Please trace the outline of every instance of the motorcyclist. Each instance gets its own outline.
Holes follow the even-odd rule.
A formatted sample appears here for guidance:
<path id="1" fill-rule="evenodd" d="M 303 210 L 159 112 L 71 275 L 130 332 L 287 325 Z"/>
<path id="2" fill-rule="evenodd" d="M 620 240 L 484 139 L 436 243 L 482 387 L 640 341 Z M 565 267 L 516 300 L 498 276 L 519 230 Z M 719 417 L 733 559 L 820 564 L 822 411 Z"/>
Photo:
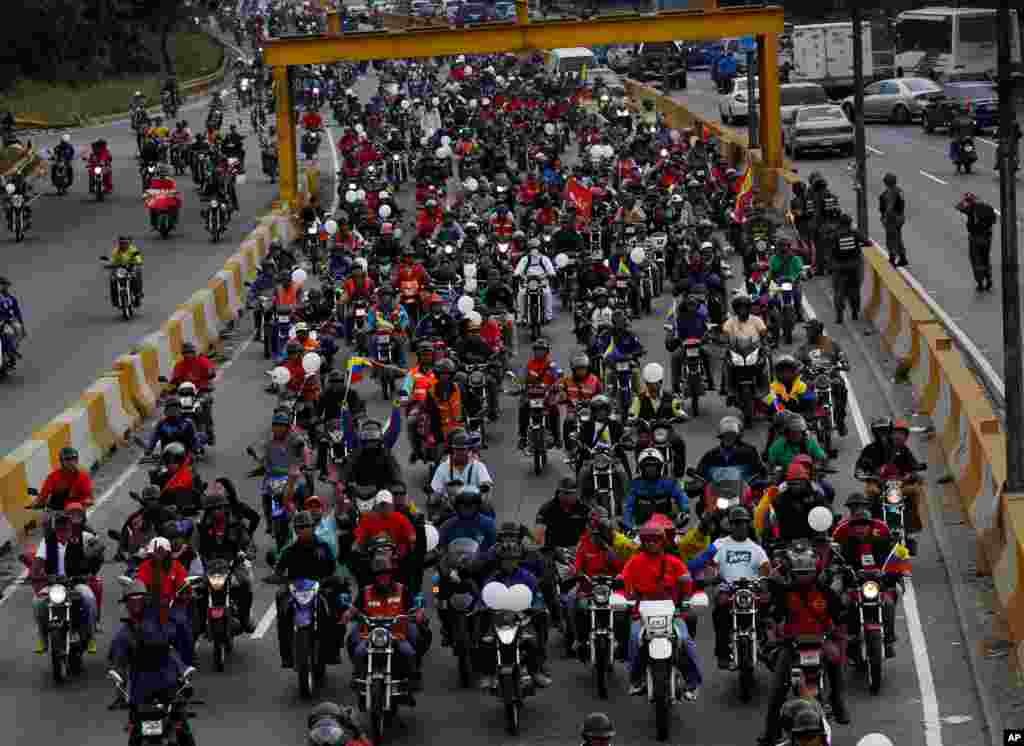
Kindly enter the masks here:
<path id="1" fill-rule="evenodd" d="M 559 421 L 560 415 L 557 405 L 553 404 L 560 372 L 550 355 L 551 345 L 547 339 L 539 338 L 533 343 L 532 350 L 533 354 L 526 366 L 524 386 L 518 410 L 519 449 L 524 451 L 527 447 L 527 435 L 530 419 L 528 391 L 532 387 L 544 387 L 548 422 L 555 448 L 562 448 L 562 434 Z"/>
<path id="2" fill-rule="evenodd" d="M 222 495 L 226 498 L 230 511 L 230 519 L 237 522 L 246 530 L 250 538 L 254 536 L 261 519 L 259 512 L 252 508 L 240 499 L 235 485 L 229 478 L 219 477 L 206 489 L 206 496 L 220 497 Z M 204 525 L 204 521 L 200 521 L 200 530 Z"/>
<path id="3" fill-rule="evenodd" d="M 484 494 L 488 493 L 493 485 L 493 479 L 485 463 L 471 450 L 469 437 L 465 430 L 459 429 L 452 432 L 448 440 L 449 446 L 449 455 L 439 464 L 430 481 L 429 490 L 436 494 L 443 494 L 448 484 L 453 480 L 458 479 L 465 485 L 479 489 Z"/>
<path id="4" fill-rule="evenodd" d="M 574 610 L 573 621 L 577 651 L 582 656 L 586 651 L 586 645 L 590 632 L 590 615 L 585 600 L 590 594 L 590 584 L 580 576 L 586 575 L 590 577 L 605 576 L 614 577 L 621 573 L 628 558 L 615 544 L 617 534 L 608 518 L 608 512 L 599 507 L 591 511 L 587 530 L 582 535 L 576 547 L 574 573 L 579 582 L 567 594 L 568 606 Z M 628 626 L 626 614 L 618 614 L 614 616 L 616 648 L 616 659 L 625 659 L 625 644 L 628 639 Z"/>
<path id="5" fill-rule="evenodd" d="M 394 406 L 386 428 L 375 420 L 364 420 L 358 428 L 358 434 L 348 438 L 350 453 L 344 468 L 342 478 L 344 482 L 366 485 L 373 485 L 380 489 L 385 489 L 395 482 L 401 480 L 401 469 L 392 450 L 400 435 L 401 424 L 400 409 Z M 347 436 L 355 429 L 345 422 L 343 427 Z"/>
<path id="6" fill-rule="evenodd" d="M 274 572 L 277 577 L 289 582 L 302 579 L 321 582 L 334 575 L 335 563 L 330 546 L 314 535 L 314 522 L 309 512 L 303 510 L 296 513 L 293 519 L 296 541 L 285 548 L 280 554 Z M 286 583 L 276 594 L 277 632 L 282 668 L 292 668 L 294 664 L 293 648 L 294 612 L 290 599 L 290 591 Z"/>
<path id="7" fill-rule="evenodd" d="M 245 154 L 244 137 L 238 132 L 236 123 L 229 125 L 229 131 L 222 141 L 221 149 L 225 157 L 234 158 L 238 159 L 239 166 L 242 172 L 244 172 Z"/>
<path id="8" fill-rule="evenodd" d="M 264 444 L 262 454 L 258 454 L 260 465 L 264 475 L 264 481 L 261 488 L 265 529 L 269 535 L 272 531 L 272 493 L 267 487 L 271 478 L 288 476 L 288 480 L 284 495 L 284 503 L 290 506 L 302 505 L 305 497 L 307 480 L 303 478 L 302 470 L 306 463 L 307 441 L 302 435 L 291 429 L 291 419 L 288 412 L 274 412 L 271 424 L 271 436 Z"/>
<path id="9" fill-rule="evenodd" d="M 253 601 L 251 570 L 247 572 L 244 564 L 240 562 L 240 554 L 244 553 L 251 547 L 251 535 L 242 522 L 236 519 L 226 494 L 217 491 L 207 495 L 204 505 L 204 511 L 199 530 L 199 554 L 206 566 L 214 559 L 227 561 L 232 569 L 233 578 L 231 586 L 232 600 L 237 604 L 238 616 L 246 632 L 250 634 L 255 630 L 251 612 Z"/>
<path id="10" fill-rule="evenodd" d="M 782 731 L 789 734 L 789 738 L 784 742 L 783 746 L 827 746 L 831 743 L 825 713 L 819 701 L 806 698 L 796 698 L 785 703 L 780 712 L 780 719 Z"/>
<path id="11" fill-rule="evenodd" d="M 91 143 L 91 151 L 88 157 L 87 162 L 90 171 L 97 167 L 103 168 L 103 190 L 108 193 L 112 192 L 113 187 L 112 180 L 112 156 L 105 140 L 101 139 Z"/>
<path id="12" fill-rule="evenodd" d="M 3 340 L 5 353 L 16 359 L 22 357 L 18 351 L 18 341 L 27 336 L 24 321 L 18 300 L 10 291 L 11 283 L 8 277 L 0 276 L 0 333 L 4 334 Z M 14 333 L 7 334 L 4 327 L 9 323 Z"/>
<path id="13" fill-rule="evenodd" d="M 408 676 L 412 690 L 419 690 L 422 678 L 419 662 L 424 651 L 420 649 L 422 632 L 427 622 L 426 612 L 406 586 L 396 581 L 399 574 L 394 558 L 385 554 L 379 554 L 370 559 L 370 570 L 373 580 L 371 584 L 362 587 L 351 608 L 346 611 L 344 621 L 352 624 L 348 633 L 347 648 L 354 667 L 353 678 L 365 677 L 369 652 L 369 627 L 363 622 L 352 622 L 357 611 L 372 619 L 376 617 L 394 617 L 412 613 L 415 617 L 415 623 L 411 624 L 406 620 L 401 621 L 391 628 L 391 635 L 397 650 L 395 675 L 399 677 Z"/>
<path id="14" fill-rule="evenodd" d="M 798 454 L 807 453 L 815 462 L 824 463 L 828 457 L 814 436 L 809 433 L 807 422 L 803 416 L 794 413 L 790 413 L 783 417 L 782 433 L 775 438 L 768 448 L 765 460 L 768 466 L 786 470 Z"/>
<path id="15" fill-rule="evenodd" d="M 525 653 L 525 663 L 535 685 L 540 688 L 551 686 L 551 677 L 544 672 L 544 657 L 543 642 L 546 638 L 546 619 L 543 600 L 536 576 L 521 565 L 526 554 L 520 542 L 506 541 L 497 546 L 495 554 L 498 561 L 498 568 L 481 583 L 481 589 L 494 582 L 509 588 L 516 585 L 524 585 L 532 592 L 532 612 L 531 623 L 537 635 L 519 638 Z M 487 634 L 478 646 L 477 670 L 481 673 L 479 687 L 487 692 L 496 686 L 495 670 L 497 657 L 493 649 L 493 637 Z M 481 628 L 490 632 L 490 624 L 483 624 Z"/>
<path id="16" fill-rule="evenodd" d="M 638 336 L 630 330 L 628 318 L 623 310 L 614 310 L 612 317 L 612 326 L 609 332 L 599 338 L 596 343 L 596 348 L 602 350 L 605 363 L 606 381 L 614 375 L 607 371 L 614 371 L 616 363 L 626 361 L 637 362 L 645 355 L 646 351 Z M 634 380 L 634 390 L 639 389 L 638 380 Z M 639 375 L 634 374 L 634 379 L 639 379 Z"/>
<path id="17" fill-rule="evenodd" d="M 142 274 L 143 256 L 129 236 L 120 236 L 111 251 L 109 266 L 113 268 L 125 268 L 129 270 L 132 283 L 132 288 L 137 300 L 141 301 L 144 296 Z M 112 305 L 117 306 L 117 288 L 116 279 L 112 271 L 110 278 L 110 296 Z"/>
<path id="18" fill-rule="evenodd" d="M 455 322 L 447 310 L 444 299 L 436 293 L 430 296 L 428 303 L 429 311 L 421 317 L 416 327 L 415 336 L 418 340 L 439 339 L 449 344 L 455 339 L 456 333 Z"/>
<path id="19" fill-rule="evenodd" d="M 671 368 L 673 391 L 681 393 L 684 387 L 682 378 L 685 359 L 684 341 L 690 339 L 703 340 L 708 332 L 708 310 L 701 297 L 695 294 L 688 294 L 678 302 L 672 315 L 671 331 L 666 339 L 666 349 L 671 355 Z M 714 383 L 710 357 L 703 344 L 699 349 L 700 356 L 706 375 L 706 385 L 709 390 L 714 390 Z"/>
<path id="20" fill-rule="evenodd" d="M 813 415 L 817 398 L 813 388 L 809 387 L 800 377 L 801 365 L 791 354 L 781 354 L 776 357 L 774 368 L 776 378 L 771 382 L 768 392 L 763 399 L 765 405 L 773 410 L 777 418 L 784 413 L 792 413 L 808 416 Z M 765 453 L 775 440 L 777 429 L 774 422 L 766 440 Z"/>
<path id="21" fill-rule="evenodd" d="M 665 474 L 665 458 L 656 448 L 647 448 L 638 457 L 638 475 L 631 483 L 623 513 L 623 524 L 630 529 L 644 524 L 655 514 L 662 514 L 670 517 L 679 514 L 687 515 L 689 511 L 689 498 L 676 480 Z"/>
<path id="22" fill-rule="evenodd" d="M 438 380 L 434 370 L 434 352 L 433 345 L 428 341 L 422 341 L 417 348 L 417 366 L 410 369 L 401 387 L 401 395 L 404 400 L 411 400 L 412 404 L 422 407 L 425 403 L 428 393 Z M 410 463 L 414 463 L 418 459 L 422 457 L 422 444 L 419 429 L 411 420 L 408 427 L 411 448 Z M 426 416 L 425 412 L 421 410 L 418 416 Z"/>
<path id="23" fill-rule="evenodd" d="M 525 323 L 528 318 L 526 306 L 526 280 L 535 277 L 542 280 L 544 297 L 544 323 L 549 323 L 553 318 L 553 295 L 550 288 L 549 281 L 558 275 L 550 259 L 541 252 L 539 239 L 531 239 L 528 244 L 529 253 L 520 259 L 513 273 L 517 277 L 522 280 L 518 300 L 521 323 Z"/>
<path id="24" fill-rule="evenodd" d="M 469 365 L 493 363 L 487 370 L 485 378 L 488 402 L 488 418 L 493 422 L 497 421 L 499 412 L 499 380 L 501 373 L 501 364 L 495 357 L 495 350 L 481 337 L 482 319 L 470 318 L 466 324 L 465 331 L 456 348 L 456 352 L 460 361 Z"/>
<path id="25" fill-rule="evenodd" d="M 644 367 L 642 374 L 644 386 L 635 393 L 630 405 L 629 413 L 630 419 L 639 420 L 649 424 L 663 420 L 674 422 L 688 417 L 682 406 L 681 401 L 662 389 L 664 370 L 660 364 L 650 363 Z M 686 467 L 686 449 L 684 441 L 674 428 L 669 428 L 669 444 L 671 448 L 674 466 L 674 474 L 668 475 L 678 479 L 684 475 Z"/>
<path id="26" fill-rule="evenodd" d="M 803 259 L 795 253 L 795 248 L 792 242 L 788 240 L 781 240 L 778 245 L 779 250 L 771 259 L 769 263 L 769 276 L 771 281 L 779 284 L 792 283 L 797 314 L 802 318 L 803 314 L 802 305 L 802 290 L 800 284 L 804 268 Z"/>
<path id="27" fill-rule="evenodd" d="M 13 205 L 12 198 L 17 195 L 23 198 L 22 207 L 26 227 L 31 226 L 33 213 L 31 205 L 34 200 L 32 183 L 20 171 L 6 179 L 4 198 L 6 219 L 10 230 L 13 230 Z"/>
<path id="28" fill-rule="evenodd" d="M 35 651 L 39 656 L 47 652 L 49 640 L 49 612 L 48 577 L 64 577 L 70 580 L 93 575 L 94 568 L 85 553 L 85 542 L 93 538 L 93 534 L 85 534 L 82 541 L 73 541 L 73 528 L 70 516 L 61 509 L 54 514 L 51 525 L 35 550 L 30 573 L 34 591 L 33 612 L 37 624 L 38 636 Z M 84 618 L 80 631 L 90 653 L 96 653 L 96 644 L 93 638 L 98 616 L 97 602 L 93 591 L 87 583 L 77 583 L 73 589 L 81 595 Z"/>
<path id="29" fill-rule="evenodd" d="M 781 623 L 778 637 L 787 640 L 802 636 L 822 636 L 836 631 L 838 621 L 844 617 L 843 601 L 832 588 L 819 580 L 817 557 L 812 547 L 805 542 L 796 542 L 786 553 L 782 576 L 776 581 L 769 584 L 773 596 L 777 623 Z M 780 711 L 792 686 L 791 672 L 795 650 L 791 645 L 782 645 L 775 663 L 775 680 L 766 719 L 764 734 L 759 741 L 760 746 L 778 744 L 780 733 Z M 832 696 L 833 718 L 842 725 L 851 721 L 845 702 L 845 678 L 842 666 L 826 647 L 823 652 Z"/>
<path id="30" fill-rule="evenodd" d="M 173 443 L 179 443 L 191 454 L 196 453 L 200 445 L 195 425 L 190 418 L 182 416 L 181 405 L 176 397 L 169 398 L 164 407 L 164 418 L 160 420 L 150 437 L 147 447 L 147 454 L 151 455 L 158 444 L 164 447 Z"/>
<path id="31" fill-rule="evenodd" d="M 343 410 L 348 409 L 353 419 L 362 416 L 365 412 L 365 404 L 355 388 L 346 384 L 346 375 L 338 370 L 333 370 L 327 375 L 326 387 L 316 403 L 317 418 L 324 422 L 332 422 L 341 418 Z"/>
<path id="32" fill-rule="evenodd" d="M 156 614 L 148 613 L 149 594 L 143 582 L 135 581 L 125 591 L 122 597 L 127 613 L 125 622 L 112 641 L 108 658 L 110 666 L 124 675 L 128 681 L 129 705 L 133 708 L 151 701 L 179 684 L 185 676 L 195 670 L 184 663 L 177 651 L 182 646 L 179 638 L 180 626 L 162 623 Z"/>
<path id="33" fill-rule="evenodd" d="M 54 164 L 51 168 L 51 180 L 56 184 L 56 167 L 59 162 L 63 162 L 67 167 L 68 186 L 72 185 L 74 173 L 72 166 L 72 162 L 75 157 L 75 149 L 71 142 L 71 134 L 63 134 L 60 141 L 54 148 L 53 153 L 53 158 Z"/>
<path id="34" fill-rule="evenodd" d="M 304 361 L 305 353 L 300 342 L 296 339 L 292 339 L 286 344 L 285 351 L 286 358 L 280 365 L 288 370 L 290 376 L 286 387 L 289 392 L 296 395 L 303 401 L 314 402 L 319 398 L 321 387 L 319 373 L 309 373 L 305 370 Z M 275 387 L 272 392 L 277 393 Z"/>
<path id="35" fill-rule="evenodd" d="M 541 580 L 541 589 L 549 609 L 556 609 L 559 602 L 558 579 L 555 568 L 556 554 L 574 551 L 590 522 L 591 508 L 579 501 L 579 485 L 574 477 L 568 476 L 560 479 L 553 498 L 542 505 L 538 511 L 535 521 L 534 537 L 545 558 Z M 571 618 L 564 637 L 567 651 L 572 650 L 576 640 Z M 569 607 L 563 604 L 563 618 L 568 616 Z"/>
<path id="36" fill-rule="evenodd" d="M 796 357 L 804 367 L 812 368 L 818 363 L 824 363 L 844 369 L 848 367 L 848 360 L 841 346 L 831 336 L 824 334 L 824 324 L 819 320 L 813 319 L 806 324 L 806 342 L 797 350 Z M 845 437 L 847 433 L 846 418 L 847 414 L 848 394 L 845 382 L 841 376 L 833 375 L 831 383 L 837 430 L 841 437 Z M 834 273 L 839 271 L 834 268 Z"/>
<path id="37" fill-rule="evenodd" d="M 693 560 L 687 563 L 691 573 L 695 573 L 711 562 L 717 567 L 719 577 L 725 587 L 719 586 L 717 598 L 713 606 L 713 617 L 715 629 L 715 652 L 720 669 L 728 670 L 732 662 L 730 643 L 732 633 L 731 616 L 728 612 L 728 596 L 729 584 L 740 578 L 751 579 L 760 576 L 768 576 L 771 568 L 768 555 L 760 545 L 750 538 L 752 515 L 744 505 L 735 505 L 728 512 L 730 535 L 716 539 L 708 548 Z"/>
<path id="38" fill-rule="evenodd" d="M 750 297 L 742 293 L 732 299 L 732 307 L 735 315 L 726 320 L 721 329 L 723 336 L 728 342 L 730 346 L 741 340 L 754 340 L 759 345 L 763 344 L 768 338 L 768 328 L 764 322 L 759 316 L 751 315 L 752 303 Z M 720 394 L 727 397 L 733 388 L 731 384 L 731 365 L 723 365 Z"/>
<path id="39" fill-rule="evenodd" d="M 570 435 L 576 428 L 576 405 L 591 402 L 594 398 L 602 393 L 603 387 L 599 378 L 590 371 L 590 359 L 586 353 L 581 352 L 574 355 L 571 360 L 571 373 L 564 376 L 559 381 L 561 402 L 567 404 L 566 416 L 562 430 L 563 442 L 567 444 L 570 442 Z"/>
<path id="40" fill-rule="evenodd" d="M 902 569 L 897 567 L 901 562 L 893 563 L 887 562 L 896 545 L 885 521 L 872 517 L 872 500 L 861 493 L 852 493 L 845 502 L 850 514 L 836 526 L 832 534 L 832 541 L 839 545 L 844 560 L 856 570 L 881 571 L 885 590 L 883 597 L 884 653 L 886 658 L 894 658 L 894 644 L 897 640 L 895 620 L 896 605 L 901 587 Z M 859 625 L 859 620 L 852 618 L 852 614 L 846 617 L 852 634 Z"/>
<path id="41" fill-rule="evenodd" d="M 449 359 L 441 359 L 435 366 L 437 381 L 428 391 L 425 403 L 425 413 L 429 418 L 429 426 L 437 443 L 446 442 L 453 431 L 464 426 L 463 390 L 461 385 L 455 381 L 455 364 Z"/>
<path id="42" fill-rule="evenodd" d="M 393 363 L 401 367 L 405 366 L 405 356 L 404 341 L 411 330 L 409 317 L 404 307 L 400 304 L 395 303 L 395 292 L 390 286 L 382 286 L 377 294 L 378 300 L 377 304 L 369 310 L 367 325 L 368 333 L 368 347 L 371 357 L 377 358 L 377 335 L 387 334 L 391 337 L 392 345 Z"/>
<path id="43" fill-rule="evenodd" d="M 677 603 L 689 597 L 693 590 L 693 583 L 685 564 L 679 558 L 665 552 L 665 533 L 660 527 L 645 524 L 640 528 L 641 551 L 629 559 L 620 576 L 627 596 L 638 601 L 671 599 Z M 696 647 L 682 618 L 676 615 L 672 621 L 676 637 L 682 649 L 677 651 L 686 683 L 682 697 L 690 702 L 695 701 L 702 678 Z M 630 695 L 641 695 L 646 689 L 645 668 L 641 648 L 643 624 L 635 610 L 629 640 Z"/>
<path id="44" fill-rule="evenodd" d="M 881 494 L 882 471 L 888 466 L 902 481 L 902 492 L 911 507 L 906 516 L 907 534 L 919 532 L 923 526 L 923 485 L 918 474 L 926 466 L 918 461 L 907 445 L 911 428 L 907 421 L 900 419 L 893 421 L 886 418 L 879 418 L 871 422 L 871 431 L 875 440 L 864 448 L 858 458 L 854 469 L 855 473 L 866 479 L 865 494 L 876 501 Z M 916 538 L 908 536 L 907 545 L 912 554 L 916 554 Z"/>
<path id="45" fill-rule="evenodd" d="M 328 744 L 339 746 L 372 746 L 359 724 L 357 714 L 352 707 L 339 707 L 336 703 L 324 701 L 312 708 L 307 720 L 308 742 L 315 745 Z"/>
<path id="46" fill-rule="evenodd" d="M 31 504 L 35 507 L 45 506 L 50 510 L 64 510 L 66 504 L 73 502 L 88 506 L 94 503 L 93 484 L 88 471 L 79 468 L 79 452 L 70 446 L 64 446 L 59 453 L 59 466 L 49 474 Z"/>
<path id="47" fill-rule="evenodd" d="M 151 540 L 149 547 L 149 557 L 140 564 L 135 579 L 144 584 L 151 595 L 154 607 L 159 609 L 161 622 L 174 624 L 179 628 L 176 638 L 178 645 L 178 654 L 187 665 L 191 665 L 194 652 L 193 635 L 187 589 L 187 570 L 180 562 L 172 557 L 170 540 L 161 536 Z M 183 590 L 187 591 L 183 597 L 179 597 Z"/>
<path id="48" fill-rule="evenodd" d="M 705 480 L 712 479 L 714 469 L 726 467 L 738 467 L 743 470 L 745 478 L 749 479 L 762 473 L 764 468 L 760 455 L 755 447 L 746 442 L 742 437 L 743 429 L 741 420 L 734 416 L 726 416 L 720 421 L 718 432 L 719 445 L 711 449 L 702 456 L 695 470 Z"/>
<path id="49" fill-rule="evenodd" d="M 613 447 L 618 446 L 623 440 L 625 433 L 624 425 L 616 418 L 612 418 L 612 406 L 609 397 L 602 393 L 594 397 L 591 401 L 591 418 L 589 422 L 582 423 L 578 437 L 580 446 L 589 450 L 594 448 L 598 443 L 603 443 Z M 629 468 L 624 453 L 620 450 L 617 469 L 624 479 L 628 479 Z M 580 477 L 582 484 L 587 485 L 586 467 Z"/>

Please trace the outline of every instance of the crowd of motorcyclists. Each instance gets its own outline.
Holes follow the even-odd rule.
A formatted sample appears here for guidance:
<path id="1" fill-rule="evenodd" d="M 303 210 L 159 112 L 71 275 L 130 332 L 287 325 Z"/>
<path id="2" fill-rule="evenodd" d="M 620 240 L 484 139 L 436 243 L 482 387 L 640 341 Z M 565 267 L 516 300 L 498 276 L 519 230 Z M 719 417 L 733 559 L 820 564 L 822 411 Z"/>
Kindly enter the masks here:
<path id="1" fill-rule="evenodd" d="M 537 58 L 496 55 L 447 63 L 392 61 L 378 67 L 379 88 L 363 103 L 349 86 L 367 68 L 347 63 L 300 71 L 301 129 L 320 133 L 329 106 L 340 130 L 337 213 L 312 203 L 297 216 L 302 226 L 296 246 L 272 245 L 250 290 L 256 335 L 272 363 L 270 432 L 250 450 L 260 482 L 258 510 L 247 506 L 231 478 L 204 481 L 197 468 L 214 439 L 214 364 L 189 344 L 166 386 L 163 415 L 144 446 L 156 467 L 116 540 L 127 617 L 110 644 L 111 676 L 142 735 L 148 705 L 164 702 L 184 744 L 196 742 L 186 717 L 198 641 L 209 640 L 219 670 L 238 635 L 253 632 L 253 561 L 259 524 L 270 538 L 279 656 L 307 698 L 320 691 L 326 668 L 349 656 L 364 728 L 350 708 L 318 704 L 307 722 L 317 744 L 379 742 L 398 707 L 414 706 L 433 639 L 425 593 L 433 592 L 441 644 L 460 658 L 460 678 L 503 700 L 508 730 L 516 732 L 525 698 L 554 684 L 547 651 L 557 630 L 564 654 L 603 671 L 624 660 L 631 694 L 653 701 L 658 738 L 668 738 L 668 704 L 695 701 L 708 674 L 697 653 L 698 611 L 711 605 L 717 667 L 748 682 L 751 646 L 775 674 L 760 744 L 830 744 L 830 722 L 850 723 L 845 696 L 848 660 L 873 683 L 896 648 L 895 606 L 922 521 L 921 465 L 908 447 L 909 424 L 878 418 L 855 470 L 865 489 L 843 499 L 850 513 L 841 518 L 828 466 L 847 430 L 846 356 L 817 320 L 805 319 L 800 285 L 816 272 L 834 274 L 837 318 L 859 312 L 859 238 L 820 176 L 794 194 L 790 227 L 774 223 L 767 211 L 740 207 L 741 180 L 712 137 L 667 128 L 651 109 L 610 97 L 600 81 L 545 75 Z M 33 507 L 47 512 L 43 541 L 25 557 L 35 584 L 39 652 L 63 675 L 53 610 L 69 605 L 68 629 L 84 654 L 95 653 L 102 605 L 102 541 L 84 520 L 94 489 L 73 448 L 64 448 L 57 468 L 34 495 Z M 170 130 L 135 107 L 144 188 L 175 191 L 164 165 L 191 169 L 212 209 L 237 207 L 231 161 L 244 162 L 244 146 L 234 124 L 221 139 L 224 109 L 216 96 L 204 132 L 193 137 L 183 121 Z M 530 526 L 499 519 L 494 501 L 499 476 L 484 461 L 489 426 L 502 418 L 506 385 L 516 397 L 518 444 L 539 476 L 556 449 L 570 466 Z M 718 422 L 718 444 L 704 455 L 688 451 L 684 428 L 712 392 L 738 411 Z M 667 289 L 673 301 L 664 330 L 669 376 L 631 327 Z M 577 346 L 564 371 L 545 331 L 560 313 L 571 319 Z M 128 236 L 119 239 L 110 264 L 134 268 L 133 293 L 142 299 L 141 255 Z M 380 387 L 392 410 L 386 422 L 371 418 L 356 385 L 365 378 Z M 595 712 L 583 721 L 584 744 L 607 746 L 616 732 L 607 716 Z M 426 480 L 412 478 L 393 455 L 403 428 L 410 444 L 409 464 L 426 464 Z M 24 335 L 20 310 L 0 277 L 0 312 Z M 241 65 L 255 102 L 267 95 L 265 70 Z M 793 354 L 778 352 L 802 322 L 807 334 Z M 529 358 L 517 369 L 512 341 L 528 335 Z M 415 191 L 416 215 L 402 215 L 397 194 Z M 771 423 L 766 441 L 756 446 L 748 435 L 759 420 Z M 743 276 L 733 280 L 727 255 L 743 259 Z M 865 625 L 863 610 L 878 606 L 878 629 Z M 177 88 L 167 86 L 163 105 L 178 110 Z M 269 30 L 261 23 L 244 28 L 258 41 Z M 333 365 L 341 346 L 349 347 L 346 365 Z"/>

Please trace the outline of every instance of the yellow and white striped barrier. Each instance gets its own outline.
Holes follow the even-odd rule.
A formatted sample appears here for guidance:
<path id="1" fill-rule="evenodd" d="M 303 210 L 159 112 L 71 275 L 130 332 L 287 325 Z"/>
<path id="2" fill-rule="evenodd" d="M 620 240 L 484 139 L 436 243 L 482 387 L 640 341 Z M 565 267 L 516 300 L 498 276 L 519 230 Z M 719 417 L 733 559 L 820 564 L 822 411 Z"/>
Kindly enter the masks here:
<path id="1" fill-rule="evenodd" d="M 37 516 L 24 508 L 30 500 L 27 492 L 30 487 L 39 488 L 57 463 L 60 448 L 72 446 L 79 450 L 81 467 L 92 469 L 116 447 L 124 442 L 132 430 L 146 417 L 152 415 L 163 387 L 159 380 L 161 376 L 169 379 L 185 342 L 192 342 L 202 353 L 221 347 L 221 328 L 238 320 L 245 306 L 246 292 L 245 281 L 252 276 L 274 240 L 290 243 L 296 233 L 290 214 L 281 212 L 262 219 L 206 287 L 195 292 L 158 330 L 142 339 L 135 350 L 115 359 L 110 373 L 102 376 L 85 390 L 77 402 L 62 412 L 15 450 L 0 460 L 0 546 L 19 540 Z"/>

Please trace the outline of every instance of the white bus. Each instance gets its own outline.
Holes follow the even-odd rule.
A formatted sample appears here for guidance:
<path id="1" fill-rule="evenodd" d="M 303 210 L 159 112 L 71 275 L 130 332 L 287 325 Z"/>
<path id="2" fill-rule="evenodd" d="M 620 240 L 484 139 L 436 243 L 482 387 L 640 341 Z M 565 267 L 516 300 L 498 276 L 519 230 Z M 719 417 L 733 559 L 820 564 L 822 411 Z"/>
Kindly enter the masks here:
<path id="1" fill-rule="evenodd" d="M 996 74 L 997 66 L 997 10 L 988 8 L 968 8 L 928 7 L 899 13 L 895 26 L 895 64 L 906 75 L 929 75 L 933 71 L 943 78 L 958 75 Z M 1019 28 L 1016 10 L 1011 10 L 1010 46 L 1012 63 L 1021 61 Z"/>

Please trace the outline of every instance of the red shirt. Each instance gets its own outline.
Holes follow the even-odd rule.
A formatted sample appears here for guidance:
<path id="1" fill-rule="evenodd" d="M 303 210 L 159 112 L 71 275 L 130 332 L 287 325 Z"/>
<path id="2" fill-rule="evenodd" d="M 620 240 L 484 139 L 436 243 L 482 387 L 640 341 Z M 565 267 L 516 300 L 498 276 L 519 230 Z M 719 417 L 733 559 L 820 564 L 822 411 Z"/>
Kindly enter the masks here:
<path id="1" fill-rule="evenodd" d="M 188 380 L 200 389 L 208 388 L 216 373 L 215 365 L 205 356 L 197 355 L 190 358 L 184 358 L 176 364 L 171 377 L 171 384 L 177 385 Z"/>
<path id="2" fill-rule="evenodd" d="M 592 577 L 603 575 L 608 576 L 615 576 L 623 571 L 625 562 L 617 557 L 609 548 L 598 546 L 593 540 L 591 533 L 588 529 L 582 536 L 577 546 L 575 570 L 576 574 L 585 574 Z"/>
<path id="3" fill-rule="evenodd" d="M 493 319 L 490 319 L 481 326 L 480 336 L 490 348 L 496 352 L 503 348 L 504 344 L 504 340 L 501 325 Z"/>
<path id="4" fill-rule="evenodd" d="M 302 119 L 302 126 L 308 130 L 318 130 L 322 128 L 323 124 L 322 116 L 318 113 L 314 112 L 307 112 Z"/>
<path id="5" fill-rule="evenodd" d="M 64 492 L 68 493 L 64 503 L 78 502 L 86 506 L 92 505 L 94 501 L 93 490 L 93 484 L 88 473 L 80 469 L 70 474 L 62 468 L 58 468 L 49 474 L 40 490 L 40 501 L 44 502 L 57 493 Z"/>
<path id="6" fill-rule="evenodd" d="M 194 481 L 191 467 L 185 462 L 174 474 L 164 487 L 163 491 L 164 495 L 174 490 L 190 490 L 194 488 Z"/>
<path id="7" fill-rule="evenodd" d="M 366 277 L 363 282 L 357 288 L 355 278 L 350 278 L 344 282 L 344 292 L 350 301 L 357 298 L 369 299 L 373 292 L 374 284 L 372 280 Z"/>
<path id="8" fill-rule="evenodd" d="M 527 377 L 529 382 L 536 383 L 542 383 L 549 386 L 556 384 L 558 380 L 554 364 L 547 356 L 542 361 L 532 357 L 528 362 L 527 369 Z"/>
<path id="9" fill-rule="evenodd" d="M 397 546 L 400 554 L 404 555 L 416 545 L 416 531 L 405 515 L 395 510 L 386 513 L 381 513 L 374 511 L 362 515 L 355 531 L 355 540 L 357 544 L 364 544 L 379 534 L 386 533 Z"/>
<path id="10" fill-rule="evenodd" d="M 164 606 L 169 606 L 173 600 L 177 591 L 187 581 L 187 572 L 183 565 L 177 560 L 172 559 L 168 570 L 162 572 L 160 593 L 161 601 Z M 151 558 L 144 561 L 139 566 L 136 579 L 143 583 L 152 593 L 156 572 L 154 565 L 155 560 Z"/>
<path id="11" fill-rule="evenodd" d="M 677 556 L 666 554 L 652 555 L 642 551 L 632 557 L 626 564 L 622 572 L 627 594 L 640 600 L 659 600 L 670 599 L 678 601 L 681 596 L 688 595 L 692 592 L 692 580 L 685 564 Z M 679 582 L 680 578 L 685 578 L 684 583 Z"/>

